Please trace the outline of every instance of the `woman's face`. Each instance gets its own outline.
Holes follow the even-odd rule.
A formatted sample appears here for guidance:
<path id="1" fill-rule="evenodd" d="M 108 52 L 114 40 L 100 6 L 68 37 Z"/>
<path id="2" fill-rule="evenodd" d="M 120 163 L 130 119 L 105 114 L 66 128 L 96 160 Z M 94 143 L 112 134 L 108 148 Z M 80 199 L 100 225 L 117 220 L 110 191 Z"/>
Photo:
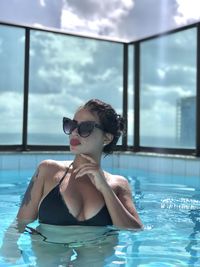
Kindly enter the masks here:
<path id="1" fill-rule="evenodd" d="M 94 129 L 88 137 L 81 137 L 78 133 L 77 128 L 73 130 L 71 134 L 70 135 L 70 149 L 73 153 L 77 154 L 84 153 L 82 154 L 94 155 L 99 154 L 102 152 L 105 136 L 104 132 L 102 130 L 95 127 Z M 86 121 L 93 121 L 98 124 L 100 124 L 99 118 L 96 114 L 92 113 L 87 109 L 83 109 L 78 110 L 73 119 L 77 121 L 79 123 Z"/>

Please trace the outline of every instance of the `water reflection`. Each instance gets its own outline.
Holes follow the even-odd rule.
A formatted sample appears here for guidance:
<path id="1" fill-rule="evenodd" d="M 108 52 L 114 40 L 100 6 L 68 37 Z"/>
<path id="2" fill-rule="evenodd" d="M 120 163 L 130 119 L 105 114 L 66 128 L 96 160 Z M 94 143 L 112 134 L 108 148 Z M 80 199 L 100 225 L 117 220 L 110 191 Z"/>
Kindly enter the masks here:
<path id="1" fill-rule="evenodd" d="M 42 225 L 42 235 L 35 234 L 31 236 L 31 243 L 32 253 L 30 253 L 30 245 L 28 250 L 22 246 L 21 248 L 23 252 L 22 254 L 24 263 L 35 266 L 42 267 L 67 266 L 74 267 L 91 266 L 100 267 L 105 266 L 106 262 L 112 261 L 115 257 L 115 249 L 118 243 L 118 231 L 104 228 L 104 227 L 68 227 L 47 226 L 46 228 Z"/>
<path id="2" fill-rule="evenodd" d="M 195 209 L 197 210 L 190 210 L 189 214 L 189 218 L 191 219 L 194 224 L 193 231 L 190 235 L 189 238 L 189 244 L 185 247 L 186 251 L 190 254 L 190 258 L 188 262 L 189 266 L 194 267 L 192 266 L 196 266 L 196 264 L 199 260 L 200 252 L 199 254 L 200 240 L 200 209 Z"/>

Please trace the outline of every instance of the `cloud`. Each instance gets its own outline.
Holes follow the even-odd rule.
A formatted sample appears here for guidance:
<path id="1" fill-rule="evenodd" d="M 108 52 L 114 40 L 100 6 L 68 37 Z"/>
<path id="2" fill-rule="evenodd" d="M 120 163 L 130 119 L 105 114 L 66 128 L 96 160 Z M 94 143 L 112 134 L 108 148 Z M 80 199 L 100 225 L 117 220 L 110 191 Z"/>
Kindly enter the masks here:
<path id="1" fill-rule="evenodd" d="M 159 1 L 161 0 L 135 0 L 135 4 L 132 10 L 123 18 L 118 25 L 117 31 L 117 35 L 127 39 L 130 41 L 140 40 L 140 39 L 154 35 L 171 29 L 176 28 L 173 18 L 176 13 L 176 1 L 174 0 L 169 1 L 167 0 Z"/>
<path id="2" fill-rule="evenodd" d="M 174 17 L 174 19 L 177 25 L 181 26 L 189 23 L 193 23 L 199 20 L 200 18 L 200 11 L 199 13 L 200 8 L 200 4 L 199 0 L 189 0 L 191 1 L 185 0 L 176 0 L 177 2 L 178 7 L 177 8 L 177 13 Z"/>
<path id="3" fill-rule="evenodd" d="M 195 88 L 196 84 L 196 29 L 189 29 L 189 30 L 171 35 L 166 36 L 159 39 L 151 40 L 142 44 L 141 51 L 141 72 L 143 84 L 145 86 L 152 85 L 150 86 L 171 87 L 183 87 L 186 91 L 190 89 Z M 190 44 L 188 47 L 188 43 Z"/>
<path id="4" fill-rule="evenodd" d="M 73 117 L 75 110 L 82 104 L 92 98 L 98 98 L 111 103 L 116 108 L 121 109 L 122 93 L 119 89 L 122 85 L 122 63 L 123 46 L 120 44 L 116 44 L 108 42 L 84 39 L 56 34 L 32 31 L 31 34 L 30 51 L 31 55 L 30 60 L 29 91 L 29 109 L 28 130 L 32 133 L 36 133 L 40 132 L 45 134 L 47 125 L 49 134 L 53 133 L 58 134 L 60 131 L 60 124 L 63 116 Z M 3 70 L 0 74 L 1 85 L 0 89 L 2 104 L 1 106 L 1 116 L 4 117 L 16 114 L 20 122 L 22 119 L 22 113 L 12 112 L 23 107 L 22 91 L 23 93 L 23 72 L 24 54 L 22 38 L 22 32 L 17 35 L 12 35 L 12 32 L 5 31 L 5 39 L 10 40 L 8 36 L 13 36 L 9 42 L 10 46 L 2 39 L 3 34 L 1 34 L 0 43 L 0 55 L 3 60 Z M 10 64 L 11 60 L 9 56 L 17 62 L 16 58 L 12 55 L 11 50 L 17 57 L 21 58 L 21 68 L 18 67 L 16 72 L 16 65 Z M 10 80 L 5 74 L 5 70 L 9 70 Z M 20 42 L 19 50 L 15 50 Z M 16 121 L 14 125 L 22 125 Z M 6 125 L 0 127 L 6 130 Z M 16 78 L 20 76 L 20 83 Z M 16 77 L 11 76 L 15 73 Z M 9 102 L 5 99 L 11 99 Z M 5 98 L 1 96 L 5 94 Z M 12 83 L 12 88 L 9 83 Z"/>
<path id="5" fill-rule="evenodd" d="M 58 123 L 58 117 L 65 113 L 72 115 L 77 106 L 92 97 L 97 97 L 103 100 L 112 102 L 114 107 L 120 110 L 122 95 L 122 48 L 120 44 L 116 44 L 76 38 L 57 34 L 31 32 L 31 46 L 30 105 L 32 118 L 38 118 L 38 125 L 34 126 L 34 130 L 40 129 L 45 131 L 44 118 L 52 131 L 57 131 Z M 52 27 L 76 33 L 81 33 L 115 37 L 132 41 L 174 28 L 181 25 L 199 19 L 199 9 L 195 1 L 190 1 L 190 7 L 187 6 L 188 1 L 178 0 L 134 0 L 115 0 L 111 1 L 77 0 L 59 1 L 42 0 L 38 1 L 16 0 L 10 0 L 9 5 L 7 0 L 1 0 L 0 7 L 0 19 L 13 22 Z M 144 123 L 147 131 L 148 127 L 155 129 L 149 117 L 155 116 L 156 125 L 163 127 L 162 134 L 171 129 L 168 122 L 174 118 L 176 102 L 178 98 L 191 95 L 196 84 L 196 73 L 195 57 L 191 56 L 195 49 L 194 37 L 196 33 L 191 30 L 167 38 L 168 42 L 145 42 L 149 48 L 143 52 L 142 81 L 142 90 L 144 99 L 142 103 Z M 7 79 L 5 75 L 1 77 L 2 91 L 6 88 L 11 91 L 16 89 L 15 84 L 7 85 L 16 79 Z M 4 62 L 10 62 L 5 57 L 1 39 L 0 44 L 0 52 Z M 1 107 L 10 115 L 10 110 L 7 106 L 11 103 L 6 103 Z M 17 103 L 13 101 L 13 109 L 18 108 Z M 23 89 L 23 78 L 18 83 Z M 18 44 L 14 37 L 12 44 Z M 21 76 L 16 71 L 16 78 Z M 7 47 L 8 55 L 11 50 Z M 17 99 L 16 95 L 9 95 Z"/>
<path id="6" fill-rule="evenodd" d="M 75 0 L 68 0 L 66 6 L 64 6 L 62 14 L 62 27 L 67 30 L 72 31 L 77 31 L 81 33 L 92 34 L 103 36 L 108 36 L 126 40 L 133 41 L 171 29 L 175 28 L 176 26 L 174 19 L 177 10 L 176 9 L 177 5 L 175 0 L 170 1 L 166 0 L 161 1 L 159 0 L 132 0 L 124 1 L 126 0 L 104 1 L 106 0 L 99 1 L 85 0 L 87 1 Z"/>
<path id="7" fill-rule="evenodd" d="M 123 40 L 133 41 L 179 27 L 188 23 L 194 22 L 200 19 L 199 10 L 199 0 L 161 0 L 114 0 L 110 1 L 104 0 L 99 1 L 95 0 L 36 0 L 0 0 L 0 21 L 10 22 L 14 23 L 46 28 L 47 27 L 78 34 L 82 34 L 116 38 Z"/>
<path id="8" fill-rule="evenodd" d="M 1 90 L 0 95 L 0 110 L 1 118 L 4 118 L 1 120 L 0 131 L 2 133 L 7 133 L 8 131 L 8 125 L 12 126 L 12 132 L 21 132 L 22 128 L 22 122 L 23 102 L 23 95 L 22 93 L 7 91 L 9 92 L 2 92 Z"/>
<path id="9" fill-rule="evenodd" d="M 113 92 L 115 92 L 115 97 L 113 101 L 117 107 L 121 105 L 122 92 L 119 90 L 122 85 L 123 46 L 120 44 L 115 44 L 113 43 L 93 40 L 83 39 L 61 35 L 54 35 L 46 33 L 33 33 L 31 36 L 31 49 L 30 72 L 30 92 L 33 94 L 53 94 L 57 97 L 62 91 L 66 91 L 72 95 L 76 94 L 87 100 L 90 96 L 102 98 L 108 97 L 113 98 Z"/>
<path id="10" fill-rule="evenodd" d="M 83 100 L 81 97 L 75 96 L 71 94 L 66 91 L 64 91 L 55 97 L 55 94 L 47 94 L 42 96 L 39 94 L 31 94 L 29 100 L 29 109 L 30 113 L 29 120 L 29 130 L 32 132 L 37 132 L 39 128 L 41 132 L 44 133 L 46 132 L 46 127 L 48 124 L 48 131 L 52 133 L 58 133 L 60 127 L 61 121 L 63 116 L 72 117 L 75 111 L 79 106 L 83 104 Z M 67 104 L 70 103 L 70 105 Z"/>
<path id="11" fill-rule="evenodd" d="M 172 106 L 168 103 L 161 100 L 157 100 L 153 105 L 151 110 L 142 110 L 141 115 L 141 123 L 140 121 L 141 129 L 141 134 L 144 138 L 144 136 L 155 137 L 176 137 L 176 107 Z"/>
<path id="12" fill-rule="evenodd" d="M 177 121 L 178 101 L 183 98 L 197 95 L 196 94 L 196 29 L 189 29 L 189 30 L 171 35 L 166 36 L 159 39 L 153 39 L 143 43 L 141 49 L 141 85 L 141 98 L 140 102 L 141 112 L 141 133 L 143 136 L 147 135 L 161 137 L 174 137 L 174 143 L 177 132 Z M 156 140 L 147 141 L 148 145 Z"/>
<path id="13" fill-rule="evenodd" d="M 134 0 L 118 0 L 108 1 L 104 0 L 100 1 L 88 0 L 83 2 L 79 0 L 74 1 L 68 0 L 62 11 L 62 28 L 71 31 L 78 30 L 79 33 L 85 33 L 98 35 L 105 36 L 109 36 L 120 37 L 116 36 L 117 30 L 118 25 L 122 19 L 128 15 L 134 6 Z"/>
<path id="14" fill-rule="evenodd" d="M 58 93 L 63 89 L 67 87 L 70 92 L 72 92 L 75 86 L 80 87 L 81 88 L 84 84 L 84 77 L 90 65 L 94 66 L 96 63 L 94 59 L 94 55 L 98 47 L 98 43 L 94 41 L 82 40 L 82 39 L 61 35 L 57 35 L 46 33 L 40 33 L 34 32 L 31 36 L 31 51 L 30 70 L 31 74 L 30 77 L 30 81 L 31 91 L 37 93 L 45 93 L 49 92 Z M 36 87 L 36 81 L 38 82 Z"/>
<path id="15" fill-rule="evenodd" d="M 66 3 L 66 8 L 70 7 L 71 9 L 75 11 L 76 14 L 83 17 L 83 16 L 88 19 L 102 17 L 106 17 L 114 19 L 116 18 L 117 19 L 128 12 L 132 9 L 134 5 L 134 1 L 132 0 L 115 0 L 111 1 L 103 0 L 102 1 L 90 0 L 83 1 L 79 0 L 67 0 Z"/>
<path id="16" fill-rule="evenodd" d="M 53 27 L 59 29 L 61 24 L 61 14 L 64 0 L 28 0 L 0 0 L 0 21 L 10 22 L 19 24 L 23 24 L 32 26 L 37 25 L 41 25 L 47 27 Z"/>
<path id="17" fill-rule="evenodd" d="M 164 0 L 162 1 L 158 0 L 127 0 L 129 1 L 117 0 L 108 2 L 104 0 L 100 1 L 88 0 L 84 1 L 78 0 L 68 0 L 62 11 L 61 27 L 67 30 L 80 33 L 114 37 L 124 40 L 134 41 L 143 38 L 160 33 L 171 30 L 186 24 L 197 21 L 200 17 L 199 12 L 199 0 L 193 0 L 189 2 L 188 0 L 170 0 L 172 1 Z"/>

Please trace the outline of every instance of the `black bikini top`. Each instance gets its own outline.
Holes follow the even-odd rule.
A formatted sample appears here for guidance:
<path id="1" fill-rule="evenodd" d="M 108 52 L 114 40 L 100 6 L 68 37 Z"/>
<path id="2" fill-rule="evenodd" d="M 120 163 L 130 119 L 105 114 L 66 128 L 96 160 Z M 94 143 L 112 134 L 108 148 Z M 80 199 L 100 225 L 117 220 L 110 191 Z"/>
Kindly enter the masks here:
<path id="1" fill-rule="evenodd" d="M 39 222 L 41 223 L 55 225 L 72 225 L 95 226 L 100 226 L 113 225 L 112 220 L 107 208 L 105 204 L 98 213 L 91 218 L 88 219 L 83 221 L 80 221 L 71 214 L 68 209 L 64 201 L 60 192 L 60 185 L 67 174 L 70 168 L 71 164 L 67 169 L 64 175 L 61 179 L 58 185 L 55 186 L 47 195 L 42 201 L 39 207 Z"/>

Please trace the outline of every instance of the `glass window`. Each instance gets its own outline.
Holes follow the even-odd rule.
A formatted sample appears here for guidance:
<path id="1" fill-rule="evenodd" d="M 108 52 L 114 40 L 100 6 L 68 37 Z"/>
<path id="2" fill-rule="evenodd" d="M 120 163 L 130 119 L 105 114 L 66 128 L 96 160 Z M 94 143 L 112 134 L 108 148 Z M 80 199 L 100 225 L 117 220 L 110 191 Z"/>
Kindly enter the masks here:
<path id="1" fill-rule="evenodd" d="M 128 145 L 133 146 L 134 130 L 134 47 L 133 45 L 129 45 L 128 54 L 128 123 L 127 127 L 128 141 L 127 139 Z"/>
<path id="2" fill-rule="evenodd" d="M 195 116 L 196 108 L 195 104 L 196 98 L 196 28 L 192 28 L 184 31 L 179 32 L 163 37 L 147 41 L 141 44 L 141 75 L 140 80 L 141 84 L 140 113 L 140 142 L 141 146 L 160 147 L 164 147 L 195 148 Z"/>
<path id="3" fill-rule="evenodd" d="M 0 25 L 0 108 L 1 112 L 0 135 L 0 145 L 13 145 L 22 143 L 22 136 L 23 114 L 23 94 L 24 84 L 23 86 L 24 78 L 24 54 L 25 40 L 24 35 L 25 33 L 24 29 L 19 29 L 19 28 Z"/>
<path id="4" fill-rule="evenodd" d="M 91 98 L 98 98 L 109 103 L 121 114 L 122 112 L 122 79 L 123 57 L 123 45 L 115 43 L 68 36 L 60 34 L 47 33 L 38 31 L 31 31 L 30 54 L 30 78 L 29 103 L 28 126 L 28 144 L 61 145 L 68 144 L 68 139 L 62 131 L 62 116 L 73 117 L 74 113 L 78 107 Z"/>

